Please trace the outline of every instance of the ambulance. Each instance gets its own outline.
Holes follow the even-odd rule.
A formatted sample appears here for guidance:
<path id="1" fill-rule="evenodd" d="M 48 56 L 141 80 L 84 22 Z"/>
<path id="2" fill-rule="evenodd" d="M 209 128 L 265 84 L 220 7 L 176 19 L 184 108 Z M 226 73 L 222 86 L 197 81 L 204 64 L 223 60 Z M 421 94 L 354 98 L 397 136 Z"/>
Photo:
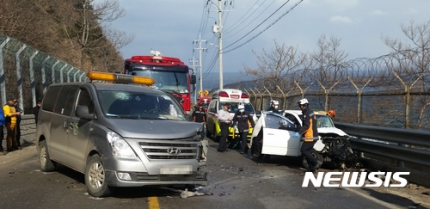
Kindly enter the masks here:
<path id="1" fill-rule="evenodd" d="M 207 129 L 206 133 L 207 137 L 213 137 L 214 141 L 219 141 L 221 134 L 220 126 L 218 121 L 217 112 L 223 108 L 224 104 L 229 103 L 230 107 L 229 111 L 232 118 L 238 110 L 238 103 L 245 103 L 245 110 L 251 114 L 256 124 L 257 118 L 255 110 L 250 102 L 249 95 L 241 90 L 237 89 L 221 89 L 223 90 L 218 90 L 210 94 L 211 100 L 209 104 L 207 112 L 206 129 Z M 240 138 L 239 133 L 235 131 L 232 123 L 229 131 L 228 140 Z M 250 139 L 252 135 L 252 126 L 249 130 L 248 137 Z"/>

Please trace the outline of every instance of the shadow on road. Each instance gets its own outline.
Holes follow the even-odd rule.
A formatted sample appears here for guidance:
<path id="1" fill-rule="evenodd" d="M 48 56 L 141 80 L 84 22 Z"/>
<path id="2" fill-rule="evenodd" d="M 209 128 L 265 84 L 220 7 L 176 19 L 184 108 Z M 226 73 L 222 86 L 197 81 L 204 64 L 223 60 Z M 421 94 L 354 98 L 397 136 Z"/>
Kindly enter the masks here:
<path id="1" fill-rule="evenodd" d="M 178 185 L 176 186 L 155 186 L 133 187 L 115 188 L 115 192 L 109 197 L 118 198 L 135 198 L 156 197 L 179 196 L 181 191 L 187 188 L 191 191 L 194 187 L 186 185 Z M 56 164 L 56 172 L 57 172 L 72 179 L 77 183 L 81 183 L 85 187 L 85 181 L 84 174 L 80 173 L 60 164 Z"/>
<path id="2" fill-rule="evenodd" d="M 362 190 L 366 191 L 368 195 L 385 202 L 400 206 L 400 207 L 413 208 L 426 209 L 430 209 L 426 207 L 425 207 L 419 203 L 416 203 L 411 200 L 407 198 L 392 194 L 379 192 L 372 189 L 364 188 Z"/>

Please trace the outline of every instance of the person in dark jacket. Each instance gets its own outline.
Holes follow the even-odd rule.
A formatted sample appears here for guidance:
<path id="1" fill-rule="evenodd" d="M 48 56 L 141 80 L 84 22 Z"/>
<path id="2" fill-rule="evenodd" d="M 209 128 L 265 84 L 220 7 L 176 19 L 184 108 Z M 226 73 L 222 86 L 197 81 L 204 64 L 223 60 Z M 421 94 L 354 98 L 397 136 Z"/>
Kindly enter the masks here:
<path id="1" fill-rule="evenodd" d="M 38 120 L 38 116 L 41 104 L 41 101 L 39 101 L 41 100 L 37 101 L 37 103 L 35 107 L 33 107 L 33 112 L 35 119 L 36 126 L 37 126 Z"/>
<path id="2" fill-rule="evenodd" d="M 313 147 L 319 137 L 318 136 L 316 116 L 309 106 L 309 103 L 307 99 L 303 98 L 297 103 L 302 111 L 303 117 L 302 126 L 299 131 L 294 135 L 297 137 L 302 136 L 302 140 L 304 141 L 302 145 L 301 150 L 302 155 L 306 158 L 308 165 L 308 171 L 313 172 L 321 166 L 322 162 L 319 162 L 316 158 L 312 153 Z"/>
<path id="3" fill-rule="evenodd" d="M 16 127 L 16 137 L 17 149 L 20 150 L 22 149 L 20 140 L 21 138 L 21 134 L 20 123 L 22 119 L 21 116 L 22 112 L 23 112 L 19 107 L 18 101 L 16 98 L 14 101 L 14 104 L 16 111 L 21 113 L 17 116 Z"/>
<path id="4" fill-rule="evenodd" d="M 206 121 L 206 113 L 205 113 L 201 104 L 199 104 L 195 110 L 194 110 L 192 114 L 193 120 L 195 122 L 202 123 Z"/>
<path id="5" fill-rule="evenodd" d="M 235 114 L 233 118 L 233 124 L 235 124 L 236 125 L 240 135 L 241 141 L 241 154 L 246 154 L 248 151 L 247 141 L 247 137 L 249 130 L 250 126 L 254 128 L 255 124 L 253 118 L 250 114 L 249 112 L 245 111 L 245 106 L 243 103 L 239 103 L 238 106 L 238 110 Z"/>

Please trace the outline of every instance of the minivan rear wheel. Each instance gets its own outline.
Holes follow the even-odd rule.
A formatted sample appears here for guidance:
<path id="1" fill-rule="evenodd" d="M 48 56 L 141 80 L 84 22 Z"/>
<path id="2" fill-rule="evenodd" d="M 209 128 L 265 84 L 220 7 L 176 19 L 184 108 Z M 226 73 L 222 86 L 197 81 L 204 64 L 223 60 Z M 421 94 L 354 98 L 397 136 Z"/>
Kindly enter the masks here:
<path id="1" fill-rule="evenodd" d="M 55 170 L 55 162 L 52 161 L 49 156 L 48 150 L 46 146 L 46 141 L 41 141 L 40 144 L 39 155 L 39 159 L 41 167 L 41 171 L 46 172 L 51 172 Z"/>
<path id="2" fill-rule="evenodd" d="M 106 172 L 102 163 L 101 159 L 99 155 L 95 154 L 96 155 L 91 156 L 87 164 L 85 172 L 85 183 L 89 194 L 95 197 L 101 197 L 110 195 L 112 191 L 111 192 L 112 188 L 108 187 L 107 182 L 106 176 Z"/>

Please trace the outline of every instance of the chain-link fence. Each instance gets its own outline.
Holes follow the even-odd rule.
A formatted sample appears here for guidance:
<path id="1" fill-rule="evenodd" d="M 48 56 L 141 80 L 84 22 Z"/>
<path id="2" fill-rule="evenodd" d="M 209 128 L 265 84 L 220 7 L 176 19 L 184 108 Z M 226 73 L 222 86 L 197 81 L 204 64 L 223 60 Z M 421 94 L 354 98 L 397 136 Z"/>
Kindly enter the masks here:
<path id="1" fill-rule="evenodd" d="M 223 88 L 237 88 L 247 91 L 251 98 L 253 104 L 257 110 L 266 110 L 269 106 L 270 100 L 279 100 L 281 109 L 299 109 L 296 102 L 301 98 L 307 97 L 313 110 L 328 110 L 332 109 L 336 111 L 336 121 L 341 122 L 415 129 L 430 129 L 430 49 L 425 41 L 421 46 L 402 48 L 393 51 L 392 53 L 374 58 L 362 58 L 351 60 L 342 59 L 330 53 L 323 55 L 318 54 L 309 60 L 304 59 L 296 60 L 291 59 L 287 56 L 263 57 L 269 59 L 268 63 L 260 64 L 259 69 L 248 69 L 250 74 L 255 76 L 254 80 L 227 85 Z M 289 63 L 296 63 L 290 67 Z"/>
<path id="2" fill-rule="evenodd" d="M 1 98 L 2 104 L 6 104 L 7 99 L 15 97 L 19 100 L 19 107 L 26 113 L 32 114 L 32 109 L 36 104 L 37 100 L 40 100 L 49 85 L 54 83 L 73 82 L 86 82 L 88 79 L 85 72 L 67 63 L 55 58 L 54 55 L 48 55 L 14 39 L 0 34 L 0 82 Z"/>
<path id="3" fill-rule="evenodd" d="M 413 91 L 408 88 L 394 88 L 389 89 L 387 88 L 383 91 L 370 90 L 354 88 L 354 84 L 351 80 L 349 87 L 346 81 L 341 87 L 327 91 L 319 85 L 299 86 L 292 88 L 287 92 L 283 91 L 279 87 L 278 91 L 272 92 L 268 91 L 265 87 L 261 88 L 252 88 L 244 89 L 250 96 L 251 102 L 256 110 L 267 110 L 270 106 L 270 100 L 277 100 L 279 103 L 279 109 L 285 110 L 290 109 L 300 110 L 296 103 L 302 98 L 307 98 L 313 110 L 322 110 L 326 111 L 332 109 L 336 111 L 336 115 L 335 120 L 339 122 L 354 123 L 383 126 L 409 128 L 430 130 L 430 124 L 429 91 Z"/>

